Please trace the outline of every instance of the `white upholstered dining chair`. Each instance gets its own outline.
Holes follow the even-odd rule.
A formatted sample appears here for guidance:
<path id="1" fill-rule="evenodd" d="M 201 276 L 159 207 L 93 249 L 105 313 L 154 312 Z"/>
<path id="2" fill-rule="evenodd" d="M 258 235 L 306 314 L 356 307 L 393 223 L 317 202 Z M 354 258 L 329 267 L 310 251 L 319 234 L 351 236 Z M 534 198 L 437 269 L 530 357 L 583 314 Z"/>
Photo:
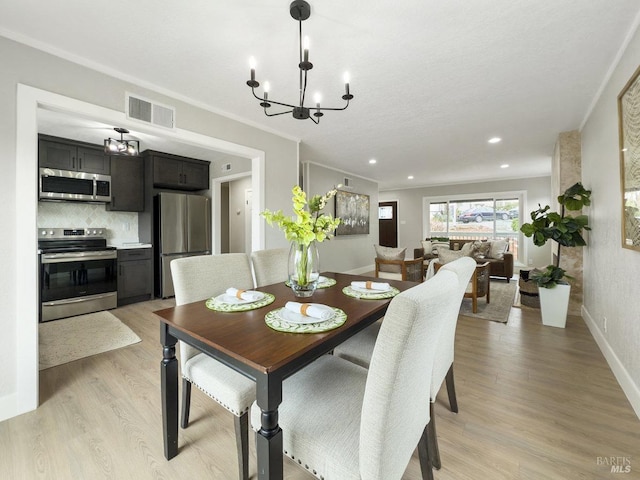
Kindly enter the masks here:
<path id="1" fill-rule="evenodd" d="M 189 420 L 191 389 L 192 384 L 236 416 L 234 422 L 238 455 L 239 479 L 248 480 L 248 411 L 255 398 L 255 383 L 241 374 L 185 343 L 179 341 L 179 354 L 182 379 L 182 399 L 181 428 L 187 428 Z M 206 299 L 224 293 L 227 288 L 232 287 L 248 290 L 253 288 L 253 279 L 247 254 L 242 253 L 196 256 L 177 259 L 171 262 L 171 269 L 175 292 L 176 306 Z"/>
<path id="2" fill-rule="evenodd" d="M 257 287 L 268 285 L 288 280 L 288 266 L 289 248 L 279 248 L 275 249 L 269 249 L 251 252 L 251 261 L 253 266 Z"/>
<path id="3" fill-rule="evenodd" d="M 439 271 L 452 271 L 457 274 L 458 282 L 455 296 L 451 298 L 451 302 L 446 313 L 445 325 L 441 339 L 437 346 L 431 383 L 430 400 L 429 406 L 431 421 L 429 425 L 431 432 L 429 437 L 432 442 L 431 449 L 433 466 L 439 469 L 441 464 L 437 441 L 433 403 L 444 381 L 446 381 L 448 395 L 451 411 L 457 413 L 458 407 L 455 389 L 453 369 L 455 334 L 460 306 L 467 286 L 476 267 L 476 263 L 471 257 L 462 257 L 458 260 L 443 265 Z M 366 368 L 370 365 L 375 343 L 383 322 L 378 322 L 335 348 L 334 355 L 341 357 Z M 440 278 L 437 274 L 431 278 L 438 281 Z"/>
<path id="4" fill-rule="evenodd" d="M 423 406 L 429 401 L 431 378 L 436 350 L 451 302 L 457 297 L 458 279 L 454 272 L 449 271 L 434 279 L 402 292 L 391 301 L 378 335 L 369 369 L 332 355 L 323 356 L 284 381 L 282 401 L 278 413 L 279 423 L 282 429 L 284 453 L 318 478 L 326 480 L 400 480 L 416 447 L 419 451 L 423 478 L 433 479 L 430 461 L 428 436 L 429 410 Z M 257 431 L 260 427 L 260 410 L 254 402 L 251 413 L 252 428 Z"/>

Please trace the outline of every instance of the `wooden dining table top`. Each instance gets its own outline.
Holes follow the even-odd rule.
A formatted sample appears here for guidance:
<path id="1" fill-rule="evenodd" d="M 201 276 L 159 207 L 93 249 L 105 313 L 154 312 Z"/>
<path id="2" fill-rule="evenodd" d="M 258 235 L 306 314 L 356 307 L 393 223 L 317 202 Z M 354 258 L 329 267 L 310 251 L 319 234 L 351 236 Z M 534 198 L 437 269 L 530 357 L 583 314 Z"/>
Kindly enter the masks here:
<path id="1" fill-rule="evenodd" d="M 343 288 L 350 285 L 352 281 L 385 281 L 402 291 L 418 284 L 414 282 L 386 280 L 366 276 L 327 272 L 321 275 L 336 280 L 336 284 L 326 288 L 318 288 L 311 298 L 296 298 L 289 287 L 283 282 L 255 289 L 275 295 L 274 302 L 258 309 L 238 312 L 222 312 L 209 309 L 204 300 L 160 310 L 155 312 L 164 323 L 178 331 L 242 363 L 259 374 L 269 374 L 295 362 L 298 357 L 302 357 L 311 350 L 331 344 L 339 344 L 345 338 L 364 328 L 384 314 L 391 299 L 372 300 L 350 297 L 343 293 Z M 345 324 L 333 330 L 321 333 L 286 333 L 271 329 L 265 322 L 265 316 L 268 312 L 285 306 L 288 301 L 318 303 L 339 308 L 348 315 Z M 368 325 L 361 325 L 364 320 Z"/>

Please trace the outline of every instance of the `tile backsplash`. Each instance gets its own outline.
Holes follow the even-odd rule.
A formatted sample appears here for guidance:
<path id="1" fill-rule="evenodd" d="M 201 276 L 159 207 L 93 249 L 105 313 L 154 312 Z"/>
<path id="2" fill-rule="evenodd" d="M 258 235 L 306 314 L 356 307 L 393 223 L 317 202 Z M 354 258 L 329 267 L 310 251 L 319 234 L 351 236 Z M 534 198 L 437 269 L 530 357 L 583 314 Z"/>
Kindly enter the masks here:
<path id="1" fill-rule="evenodd" d="M 106 211 L 104 204 L 98 204 L 79 202 L 55 202 L 39 201 L 37 221 L 38 228 L 79 228 L 102 227 L 107 229 L 107 241 L 114 244 L 129 242 L 138 242 L 138 214 L 134 212 L 116 212 Z"/>

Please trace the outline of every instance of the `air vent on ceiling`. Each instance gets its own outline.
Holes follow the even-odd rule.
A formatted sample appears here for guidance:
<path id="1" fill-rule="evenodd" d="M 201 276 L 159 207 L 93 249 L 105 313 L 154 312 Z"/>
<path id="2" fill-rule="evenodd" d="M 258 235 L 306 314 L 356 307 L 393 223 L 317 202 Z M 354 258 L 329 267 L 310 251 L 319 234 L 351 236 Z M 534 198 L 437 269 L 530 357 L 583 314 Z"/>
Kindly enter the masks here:
<path id="1" fill-rule="evenodd" d="M 352 179 L 348 178 L 349 177 L 344 177 L 343 184 L 343 188 L 348 189 L 352 188 Z"/>
<path id="2" fill-rule="evenodd" d="M 230 171 L 231 169 L 231 163 L 227 163 L 222 165 L 222 170 L 223 172 Z"/>
<path id="3" fill-rule="evenodd" d="M 127 99 L 126 103 L 127 109 L 127 116 L 131 118 L 167 128 L 175 129 L 175 108 L 155 103 L 147 99 L 127 94 Z"/>

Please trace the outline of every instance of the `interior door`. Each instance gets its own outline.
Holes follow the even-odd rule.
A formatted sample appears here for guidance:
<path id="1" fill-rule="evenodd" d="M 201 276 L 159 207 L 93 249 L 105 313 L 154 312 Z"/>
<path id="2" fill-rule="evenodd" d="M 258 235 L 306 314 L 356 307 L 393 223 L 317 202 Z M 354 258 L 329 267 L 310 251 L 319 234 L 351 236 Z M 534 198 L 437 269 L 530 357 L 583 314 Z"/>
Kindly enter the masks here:
<path id="1" fill-rule="evenodd" d="M 397 201 L 390 201 L 386 202 L 379 202 L 379 245 L 396 248 L 398 245 L 398 229 L 397 212 L 398 208 Z"/>

